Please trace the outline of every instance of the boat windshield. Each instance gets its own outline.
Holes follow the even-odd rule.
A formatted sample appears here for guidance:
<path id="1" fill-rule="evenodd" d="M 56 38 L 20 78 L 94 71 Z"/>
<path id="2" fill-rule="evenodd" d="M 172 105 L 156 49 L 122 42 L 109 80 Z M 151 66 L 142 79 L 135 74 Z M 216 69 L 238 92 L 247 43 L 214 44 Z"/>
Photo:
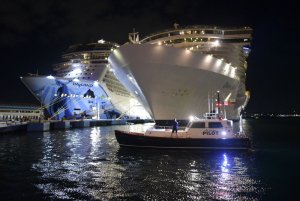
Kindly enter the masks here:
<path id="1" fill-rule="evenodd" d="M 193 122 L 191 121 L 189 121 L 188 126 L 187 124 L 186 128 L 190 128 Z"/>

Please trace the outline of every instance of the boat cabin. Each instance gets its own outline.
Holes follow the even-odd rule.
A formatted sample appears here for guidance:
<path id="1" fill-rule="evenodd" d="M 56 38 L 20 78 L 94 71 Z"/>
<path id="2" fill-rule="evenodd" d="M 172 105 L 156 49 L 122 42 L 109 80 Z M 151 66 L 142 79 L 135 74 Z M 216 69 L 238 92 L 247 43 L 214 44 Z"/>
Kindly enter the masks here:
<path id="1" fill-rule="evenodd" d="M 179 129 L 177 133 L 172 133 L 172 128 L 170 127 L 158 128 L 151 128 L 146 131 L 145 135 L 149 135 L 159 137 L 170 137 L 191 138 L 229 138 L 234 137 L 233 132 L 233 123 L 231 120 L 223 119 L 212 118 L 210 119 L 195 119 L 190 121 L 187 126 L 183 129 Z"/>

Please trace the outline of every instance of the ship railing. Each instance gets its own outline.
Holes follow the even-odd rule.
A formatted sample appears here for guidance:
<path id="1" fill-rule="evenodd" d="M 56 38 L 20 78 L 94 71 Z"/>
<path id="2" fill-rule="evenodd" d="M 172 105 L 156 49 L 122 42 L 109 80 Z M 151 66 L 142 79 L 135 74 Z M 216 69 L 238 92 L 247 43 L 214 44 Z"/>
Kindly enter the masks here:
<path id="1" fill-rule="evenodd" d="M 170 28 L 171 29 L 166 29 L 161 31 L 155 32 L 142 38 L 141 42 L 143 42 L 147 41 L 148 38 L 151 38 L 158 35 L 174 32 L 178 31 L 182 31 L 187 29 L 194 30 L 215 31 L 222 31 L 226 32 L 231 31 L 235 31 L 240 30 L 242 34 L 243 33 L 248 34 L 252 32 L 252 29 L 249 27 L 224 27 L 208 25 L 192 25 L 188 26 L 180 27 L 178 29 Z M 219 33 L 215 35 L 225 35 L 221 32 L 221 34 Z M 160 36 L 159 38 L 161 38 Z"/>
<path id="2" fill-rule="evenodd" d="M 221 115 L 218 113 L 206 113 L 203 115 L 205 119 L 217 119 L 221 118 Z"/>
<path id="3" fill-rule="evenodd" d="M 172 129 L 172 126 L 155 126 L 155 129 L 163 129 L 167 130 L 168 129 Z"/>

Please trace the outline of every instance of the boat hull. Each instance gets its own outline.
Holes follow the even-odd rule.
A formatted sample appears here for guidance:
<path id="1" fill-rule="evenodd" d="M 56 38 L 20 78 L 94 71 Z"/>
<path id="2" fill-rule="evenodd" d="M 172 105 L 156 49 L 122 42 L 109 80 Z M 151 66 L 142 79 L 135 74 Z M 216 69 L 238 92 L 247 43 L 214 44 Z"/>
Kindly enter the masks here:
<path id="1" fill-rule="evenodd" d="M 241 138 L 219 139 L 212 139 L 204 138 L 200 139 L 190 138 L 176 138 L 174 134 L 174 138 L 160 137 L 156 137 L 146 136 L 140 133 L 134 133 L 117 130 L 115 130 L 115 135 L 118 142 L 121 146 L 141 147 L 146 148 L 158 148 L 181 149 L 243 149 L 247 149 L 251 148 L 251 144 L 249 138 Z"/>

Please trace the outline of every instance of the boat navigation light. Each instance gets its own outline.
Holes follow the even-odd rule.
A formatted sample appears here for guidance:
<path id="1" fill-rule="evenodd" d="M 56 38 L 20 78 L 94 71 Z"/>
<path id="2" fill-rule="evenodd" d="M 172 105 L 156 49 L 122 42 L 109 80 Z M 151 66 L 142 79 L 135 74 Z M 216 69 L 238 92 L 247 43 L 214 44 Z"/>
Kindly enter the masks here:
<path id="1" fill-rule="evenodd" d="M 221 133 L 222 135 L 226 135 L 227 134 L 226 131 L 222 131 Z"/>

